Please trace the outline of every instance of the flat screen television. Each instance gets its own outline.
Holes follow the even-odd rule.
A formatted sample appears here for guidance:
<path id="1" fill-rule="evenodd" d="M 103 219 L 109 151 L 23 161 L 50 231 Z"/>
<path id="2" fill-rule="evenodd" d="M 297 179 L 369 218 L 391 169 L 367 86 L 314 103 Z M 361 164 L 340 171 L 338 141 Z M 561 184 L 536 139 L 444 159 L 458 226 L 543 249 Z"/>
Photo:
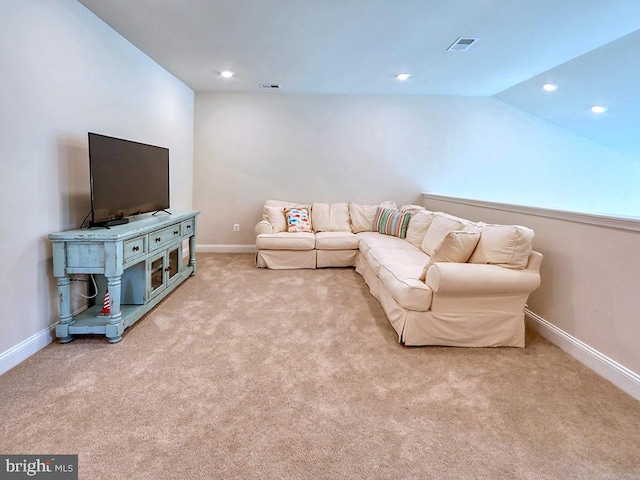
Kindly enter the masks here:
<path id="1" fill-rule="evenodd" d="M 130 216 L 150 212 L 162 211 L 169 208 L 169 150 L 166 148 L 88 132 L 89 148 L 91 195 L 91 226 L 109 226 L 127 223 Z"/>

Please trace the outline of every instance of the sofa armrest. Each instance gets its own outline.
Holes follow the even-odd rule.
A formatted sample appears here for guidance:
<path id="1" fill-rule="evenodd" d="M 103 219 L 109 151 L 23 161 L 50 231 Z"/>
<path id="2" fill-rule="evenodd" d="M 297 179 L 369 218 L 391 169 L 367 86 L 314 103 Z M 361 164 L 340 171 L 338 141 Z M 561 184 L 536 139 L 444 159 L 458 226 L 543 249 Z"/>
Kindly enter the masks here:
<path id="1" fill-rule="evenodd" d="M 453 295 L 465 294 L 470 295 L 497 294 L 528 294 L 535 290 L 540 284 L 540 278 L 539 271 L 534 268 L 519 270 L 506 268 L 494 265 L 482 264 L 436 262 L 428 270 L 425 282 L 434 294 Z"/>
<path id="2" fill-rule="evenodd" d="M 274 233 L 273 228 L 270 222 L 266 220 L 261 220 L 261 221 L 257 223 L 254 229 L 256 235 L 265 234 L 270 234 Z"/>

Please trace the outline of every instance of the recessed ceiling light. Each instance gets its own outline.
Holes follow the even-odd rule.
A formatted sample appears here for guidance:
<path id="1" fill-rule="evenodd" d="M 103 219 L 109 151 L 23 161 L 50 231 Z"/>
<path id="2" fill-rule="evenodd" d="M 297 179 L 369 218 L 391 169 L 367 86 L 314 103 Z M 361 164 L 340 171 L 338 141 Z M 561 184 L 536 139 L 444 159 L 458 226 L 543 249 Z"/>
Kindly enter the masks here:
<path id="1" fill-rule="evenodd" d="M 550 92 L 556 91 L 558 89 L 558 85 L 550 83 L 545 83 L 542 87 L 545 91 Z"/>
<path id="2" fill-rule="evenodd" d="M 591 111 L 594 113 L 599 114 L 603 113 L 607 111 L 607 108 L 603 106 L 597 105 L 595 105 L 591 107 Z"/>
<path id="3" fill-rule="evenodd" d="M 222 71 L 221 70 L 220 75 L 225 78 L 230 78 L 234 76 L 234 72 L 230 71 Z"/>
<path id="4" fill-rule="evenodd" d="M 398 80 L 403 81 L 407 80 L 411 75 L 408 73 L 399 73 L 395 75 Z"/>

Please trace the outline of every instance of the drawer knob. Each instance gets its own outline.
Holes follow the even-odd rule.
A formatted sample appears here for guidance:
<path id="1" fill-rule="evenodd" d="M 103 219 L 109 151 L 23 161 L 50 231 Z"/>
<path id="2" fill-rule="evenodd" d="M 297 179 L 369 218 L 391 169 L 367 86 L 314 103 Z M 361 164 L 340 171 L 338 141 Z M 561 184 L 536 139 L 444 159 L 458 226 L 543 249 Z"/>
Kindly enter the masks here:
<path id="1" fill-rule="evenodd" d="M 155 242 L 159 242 L 161 241 L 161 237 L 156 237 L 155 240 Z"/>
<path id="2" fill-rule="evenodd" d="M 167 272 L 171 271 L 170 270 L 170 267 L 166 267 L 164 270 Z"/>
<path id="3" fill-rule="evenodd" d="M 191 229 L 191 225 L 187 225 L 187 229 Z"/>
<path id="4" fill-rule="evenodd" d="M 174 230 L 173 234 L 176 235 L 180 234 L 179 233 L 179 231 L 178 230 Z"/>
<path id="5" fill-rule="evenodd" d="M 139 251 L 139 246 L 134 246 L 133 249 L 133 251 Z"/>

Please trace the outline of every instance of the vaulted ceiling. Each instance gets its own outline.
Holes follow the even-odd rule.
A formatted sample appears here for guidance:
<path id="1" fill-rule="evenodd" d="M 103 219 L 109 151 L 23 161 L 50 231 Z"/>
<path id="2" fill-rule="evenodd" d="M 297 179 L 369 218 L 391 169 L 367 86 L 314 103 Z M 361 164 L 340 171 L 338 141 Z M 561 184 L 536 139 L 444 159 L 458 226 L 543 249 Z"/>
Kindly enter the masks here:
<path id="1" fill-rule="evenodd" d="M 628 133 L 638 132 L 640 99 L 637 86 L 640 82 L 640 1 L 623 0 L 231 0 L 80 0 L 86 7 L 175 76 L 196 91 L 262 92 L 259 83 L 280 85 L 277 92 L 302 93 L 492 96 L 615 149 L 624 136 L 623 150 L 632 157 L 638 150 Z M 478 39 L 467 51 L 446 50 L 459 36 Z M 596 120 L 589 107 L 600 102 L 610 109 Z M 558 90 L 550 94 L 540 89 L 544 82 L 558 83 Z M 397 81 L 394 74 L 408 72 L 412 76 L 404 82 Z M 234 72 L 233 78 L 223 78 L 218 74 L 226 69 Z"/>

